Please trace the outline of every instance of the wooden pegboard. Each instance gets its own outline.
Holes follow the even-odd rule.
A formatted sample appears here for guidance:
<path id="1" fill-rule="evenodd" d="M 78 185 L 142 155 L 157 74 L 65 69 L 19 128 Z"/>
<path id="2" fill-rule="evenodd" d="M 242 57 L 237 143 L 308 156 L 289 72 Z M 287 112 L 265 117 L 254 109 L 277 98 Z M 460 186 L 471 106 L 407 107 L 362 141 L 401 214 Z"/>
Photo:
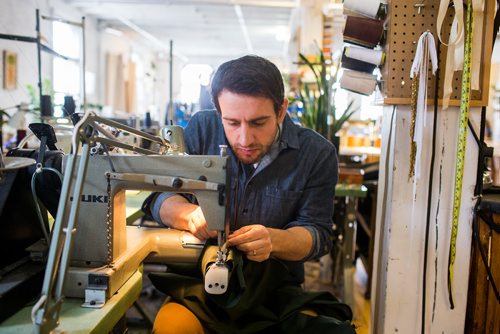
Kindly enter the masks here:
<path id="1" fill-rule="evenodd" d="M 419 38 L 422 33 L 428 30 L 434 35 L 435 41 L 439 43 L 436 31 L 436 24 L 439 5 L 439 0 L 428 0 L 424 1 L 425 6 L 420 13 L 414 5 L 420 1 L 412 0 L 393 0 L 389 5 L 389 9 L 387 25 L 388 29 L 386 42 L 384 47 L 386 54 L 386 61 L 382 69 L 382 86 L 385 104 L 410 104 L 411 86 L 410 71 Z M 485 10 L 483 23 L 482 50 L 480 73 L 481 90 L 471 92 L 471 107 L 484 106 L 488 105 L 489 82 L 493 34 L 493 23 L 495 4 L 495 0 L 485 0 Z M 462 71 L 455 73 L 452 81 L 453 91 L 450 101 L 450 106 L 460 106 L 460 98 Z M 441 104 L 447 48 L 442 43 L 440 47 L 439 80 L 439 99 L 437 103 Z M 447 17 L 443 25 L 443 35 L 446 41 L 450 31 L 454 10 L 449 8 Z M 433 104 L 433 97 L 435 77 L 429 73 L 429 104 Z"/>

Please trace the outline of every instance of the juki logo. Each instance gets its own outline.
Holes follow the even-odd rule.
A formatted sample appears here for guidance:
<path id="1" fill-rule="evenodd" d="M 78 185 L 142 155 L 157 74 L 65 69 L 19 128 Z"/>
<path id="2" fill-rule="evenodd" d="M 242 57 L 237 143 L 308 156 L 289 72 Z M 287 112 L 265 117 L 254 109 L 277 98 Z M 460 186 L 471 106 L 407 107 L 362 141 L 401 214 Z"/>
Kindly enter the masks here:
<path id="1" fill-rule="evenodd" d="M 86 194 L 88 195 L 82 194 L 81 197 L 81 202 L 94 203 L 107 203 L 108 201 L 108 196 L 106 195 L 94 195 Z M 73 201 L 73 197 L 70 197 L 70 201 Z"/>

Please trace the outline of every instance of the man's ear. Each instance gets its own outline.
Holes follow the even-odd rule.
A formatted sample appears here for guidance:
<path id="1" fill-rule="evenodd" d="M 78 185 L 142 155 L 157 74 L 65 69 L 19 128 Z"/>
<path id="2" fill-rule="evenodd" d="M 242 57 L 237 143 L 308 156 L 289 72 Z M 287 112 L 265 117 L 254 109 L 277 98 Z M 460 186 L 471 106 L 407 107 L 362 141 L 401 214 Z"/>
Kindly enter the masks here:
<path id="1" fill-rule="evenodd" d="M 283 101 L 283 103 L 280 110 L 278 114 L 278 122 L 280 125 L 283 121 L 285 117 L 287 111 L 288 105 L 288 100 L 286 97 Z"/>

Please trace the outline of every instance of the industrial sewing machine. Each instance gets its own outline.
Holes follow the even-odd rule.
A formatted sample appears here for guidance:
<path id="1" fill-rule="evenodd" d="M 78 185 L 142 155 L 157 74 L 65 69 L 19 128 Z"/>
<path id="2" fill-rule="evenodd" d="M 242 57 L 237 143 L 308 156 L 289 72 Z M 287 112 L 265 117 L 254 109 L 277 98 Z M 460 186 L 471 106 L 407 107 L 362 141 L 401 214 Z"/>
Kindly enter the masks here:
<path id="1" fill-rule="evenodd" d="M 67 156 L 64 165 L 64 177 L 56 220 L 51 235 L 51 239 L 41 298 L 32 309 L 34 332 L 48 333 L 58 326 L 59 315 L 64 297 L 85 298 L 84 307 L 103 307 L 108 299 L 116 293 L 138 269 L 143 261 L 154 262 L 196 262 L 201 252 L 202 243 L 189 233 L 170 229 L 152 229 L 126 226 L 125 207 L 125 190 L 173 191 L 194 194 L 203 211 L 210 229 L 218 231 L 219 258 L 214 269 L 223 269 L 225 258 L 221 247 L 225 241 L 229 216 L 226 209 L 227 194 L 226 193 L 228 156 L 201 156 L 159 155 L 156 151 L 128 145 L 115 140 L 113 135 L 101 125 L 107 125 L 149 140 L 158 146 L 160 152 L 167 152 L 170 146 L 166 140 L 99 117 L 92 113 L 86 113 L 75 127 L 72 144 L 74 153 Z M 112 155 L 107 152 L 110 146 L 121 147 L 145 155 Z M 222 280 L 227 279 L 227 271 L 215 270 L 215 277 Z M 95 147 L 99 142 L 102 154 L 91 154 L 100 151 Z M 82 144 L 82 153 L 78 154 L 80 140 Z"/>

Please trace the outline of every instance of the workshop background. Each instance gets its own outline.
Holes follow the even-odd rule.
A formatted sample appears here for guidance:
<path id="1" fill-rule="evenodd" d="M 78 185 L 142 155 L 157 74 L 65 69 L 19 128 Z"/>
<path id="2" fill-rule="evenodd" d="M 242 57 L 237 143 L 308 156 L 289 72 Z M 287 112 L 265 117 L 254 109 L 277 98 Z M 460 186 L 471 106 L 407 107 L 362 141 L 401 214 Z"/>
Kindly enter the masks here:
<path id="1" fill-rule="evenodd" d="M 69 155 L 72 125 L 67 112 L 91 110 L 100 116 L 158 136 L 165 125 L 185 126 L 195 111 L 212 106 L 209 94 L 210 77 L 222 62 L 247 54 L 258 54 L 276 63 L 283 75 L 290 104 L 288 112 L 295 122 L 316 130 L 339 148 L 340 176 L 336 191 L 334 223 L 334 250 L 323 258 L 306 263 L 306 290 L 328 290 L 353 307 L 357 333 L 500 333 L 500 260 L 499 213 L 500 159 L 500 53 L 496 34 L 498 3 L 493 0 L 476 1 L 473 7 L 463 6 L 463 16 L 453 7 L 468 1 L 451 1 L 319 0 L 0 0 L 0 78 L 0 143 L 4 155 L 17 147 L 37 148 L 38 142 L 28 124 L 43 121 L 56 127 L 59 148 Z M 139 299 L 128 301 L 123 313 L 102 328 L 113 328 L 114 332 L 147 333 L 164 296 L 152 286 L 144 273 Z M 8 317 L 0 317 L 0 333 L 22 332 L 31 325 L 19 313 L 32 307 L 34 299 L 14 310 L 11 303 L 17 297 L 7 276 L 15 259 L 7 246 L 11 241 L 5 234 L 0 241 L 3 260 L 0 269 L 0 311 L 11 309 Z M 127 193 L 127 224 L 149 226 L 136 212 L 147 192 L 131 191 Z M 16 217 L 0 200 L 0 228 Z M 140 266 L 145 273 L 163 269 L 147 263 Z M 462 61 L 451 61 L 458 54 Z"/>

